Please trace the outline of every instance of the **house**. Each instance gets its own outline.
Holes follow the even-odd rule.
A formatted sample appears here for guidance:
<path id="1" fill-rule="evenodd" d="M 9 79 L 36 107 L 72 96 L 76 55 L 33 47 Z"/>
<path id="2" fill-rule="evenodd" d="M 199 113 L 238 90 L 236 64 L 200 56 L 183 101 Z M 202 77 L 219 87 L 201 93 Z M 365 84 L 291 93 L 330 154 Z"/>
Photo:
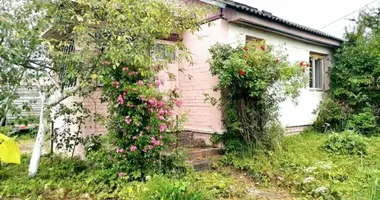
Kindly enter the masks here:
<path id="1" fill-rule="evenodd" d="M 188 33 L 181 36 L 183 44 L 193 53 L 193 66 L 188 62 L 171 64 L 169 71 L 176 73 L 178 78 L 172 82 L 164 73 L 160 77 L 163 88 L 178 87 L 182 94 L 183 106 L 177 111 L 183 113 L 188 112 L 188 120 L 185 126 L 185 130 L 195 133 L 200 137 L 210 137 L 210 133 L 223 133 L 222 115 L 219 109 L 204 101 L 204 94 L 207 93 L 217 98 L 220 94 L 213 91 L 213 87 L 218 81 L 217 77 L 213 77 L 209 70 L 208 60 L 210 56 L 208 49 L 214 44 L 219 42 L 233 45 L 244 44 L 247 40 L 254 39 L 264 40 L 269 44 L 285 48 L 290 62 L 303 61 L 310 61 L 311 65 L 310 82 L 309 86 L 303 89 L 296 105 L 289 100 L 283 102 L 280 106 L 280 120 L 284 127 L 287 127 L 290 133 L 299 131 L 303 128 L 312 124 L 316 117 L 313 112 L 318 106 L 324 91 L 328 89 L 329 82 L 328 71 L 332 64 L 332 53 L 344 42 L 340 39 L 317 30 L 282 19 L 268 12 L 235 2 L 226 0 L 192 0 L 204 4 L 210 4 L 218 7 L 217 12 L 209 14 L 206 21 L 213 22 L 211 26 L 203 24 L 200 31 L 194 34 Z M 93 98 L 84 99 L 85 106 L 98 113 L 106 114 L 106 106 L 99 101 L 100 91 L 94 93 Z M 89 121 L 84 128 L 84 134 L 103 133 L 107 130 L 102 126 Z M 172 40 L 163 40 L 163 44 L 171 44 Z M 178 72 L 180 68 L 185 69 L 184 73 Z M 56 127 L 64 125 L 58 121 Z M 192 79 L 188 79 L 188 75 L 192 75 Z"/>
<path id="2" fill-rule="evenodd" d="M 242 4 L 231 1 L 213 0 L 201 0 L 202 2 L 212 4 L 220 8 L 218 12 L 208 18 L 213 24 L 212 26 L 202 25 L 202 30 L 195 34 L 185 34 L 183 42 L 192 53 L 195 64 L 191 66 L 187 64 L 182 65 L 186 72 L 193 76 L 191 81 L 180 75 L 179 86 L 182 92 L 184 105 L 181 109 L 182 112 L 189 111 L 188 121 L 185 127 L 187 131 L 192 131 L 198 133 L 206 133 L 223 132 L 223 127 L 221 121 L 221 111 L 214 107 L 204 102 L 204 93 L 209 93 L 216 97 L 220 95 L 212 91 L 212 87 L 218 82 L 217 78 L 211 76 L 207 61 L 210 57 L 208 50 L 210 46 L 218 42 L 234 45 L 243 44 L 248 40 L 253 39 L 265 40 L 266 43 L 285 48 L 290 62 L 303 61 L 310 61 L 312 70 L 310 78 L 310 83 L 308 87 L 303 89 L 296 105 L 290 100 L 283 102 L 280 106 L 280 120 L 283 126 L 287 128 L 289 133 L 298 132 L 307 126 L 311 125 L 317 116 L 313 112 L 318 106 L 322 98 L 323 91 L 327 90 L 329 86 L 329 81 L 328 70 L 332 64 L 332 55 L 335 49 L 339 47 L 343 41 L 340 39 L 317 30 L 291 22 L 276 16 L 266 11 L 261 10 Z M 202 39 L 197 39 L 200 35 Z"/>

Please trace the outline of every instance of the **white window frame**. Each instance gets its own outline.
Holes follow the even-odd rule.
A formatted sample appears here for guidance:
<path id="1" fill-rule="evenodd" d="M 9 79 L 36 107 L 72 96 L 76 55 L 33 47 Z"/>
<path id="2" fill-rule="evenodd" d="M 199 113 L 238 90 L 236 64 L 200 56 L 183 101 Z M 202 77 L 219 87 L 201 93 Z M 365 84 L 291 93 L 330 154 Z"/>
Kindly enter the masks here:
<path id="1" fill-rule="evenodd" d="M 320 59 L 316 59 L 311 56 L 310 57 L 311 63 L 311 68 L 310 68 L 312 71 L 311 83 L 309 84 L 309 88 L 313 90 L 323 90 L 324 84 L 325 65 L 325 59 L 321 58 Z M 321 74 L 320 72 L 321 80 L 321 87 L 316 87 L 316 72 L 315 67 L 316 60 L 321 60 Z"/>

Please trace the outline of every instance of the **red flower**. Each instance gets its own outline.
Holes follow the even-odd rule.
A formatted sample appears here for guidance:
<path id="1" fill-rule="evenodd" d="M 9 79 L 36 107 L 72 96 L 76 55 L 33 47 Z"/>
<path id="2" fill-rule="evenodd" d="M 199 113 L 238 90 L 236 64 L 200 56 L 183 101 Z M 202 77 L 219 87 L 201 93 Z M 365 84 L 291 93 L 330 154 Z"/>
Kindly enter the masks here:
<path id="1" fill-rule="evenodd" d="M 247 47 L 243 47 L 243 50 L 246 51 L 248 50 Z"/>
<path id="2" fill-rule="evenodd" d="M 260 49 L 264 51 L 265 50 L 265 46 L 263 45 L 259 47 L 261 48 Z"/>
<path id="3" fill-rule="evenodd" d="M 241 69 L 238 71 L 238 72 L 240 76 L 243 76 L 245 73 L 245 71 Z"/>
<path id="4" fill-rule="evenodd" d="M 247 59 L 248 57 L 248 55 L 246 54 L 244 54 L 244 58 Z"/>
<path id="5" fill-rule="evenodd" d="M 277 57 L 275 61 L 277 64 L 279 61 L 279 59 Z"/>
<path id="6" fill-rule="evenodd" d="M 304 63 L 302 62 L 300 62 L 300 66 L 303 66 Z"/>
<path id="7" fill-rule="evenodd" d="M 304 67 L 302 70 L 304 74 L 306 70 L 305 69 Z"/>
<path id="8" fill-rule="evenodd" d="M 305 65 L 308 67 L 310 67 L 310 64 L 308 63 Z"/>

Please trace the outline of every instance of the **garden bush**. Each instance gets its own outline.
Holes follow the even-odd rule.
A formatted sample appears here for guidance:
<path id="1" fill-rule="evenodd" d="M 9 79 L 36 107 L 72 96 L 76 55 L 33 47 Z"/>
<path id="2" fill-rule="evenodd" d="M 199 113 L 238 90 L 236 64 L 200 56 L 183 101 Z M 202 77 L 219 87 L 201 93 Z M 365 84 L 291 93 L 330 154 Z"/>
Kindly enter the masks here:
<path id="1" fill-rule="evenodd" d="M 333 133 L 333 134 L 329 136 L 328 140 L 323 144 L 322 149 L 323 149 L 328 152 L 336 154 L 347 155 L 359 155 L 361 156 L 367 154 L 367 144 L 363 141 L 362 137 L 350 131 L 346 131 L 342 133 Z"/>
<path id="2" fill-rule="evenodd" d="M 375 117 L 370 109 L 365 109 L 365 111 L 358 114 L 353 115 L 351 119 L 349 121 L 349 126 L 352 130 L 353 129 L 359 133 L 366 135 L 376 134 L 379 129 L 377 127 L 377 122 L 376 117 Z"/>
<path id="3" fill-rule="evenodd" d="M 318 108 L 316 111 L 318 114 L 317 118 L 313 125 L 314 128 L 318 131 L 322 132 L 326 132 L 327 130 L 331 130 L 342 131 L 345 129 L 347 121 L 347 117 L 342 105 L 332 99 L 329 95 L 325 95 Z"/>
<path id="4" fill-rule="evenodd" d="M 379 85 L 380 75 L 380 27 L 379 8 L 367 11 L 363 11 L 355 21 L 356 25 L 352 28 L 348 28 L 344 37 L 344 42 L 340 48 L 334 53 L 334 67 L 329 68 L 330 84 L 329 96 L 332 100 L 326 100 L 327 104 L 322 104 L 321 111 L 315 126 L 321 130 L 321 126 L 325 123 L 330 123 L 332 129 L 339 131 L 343 130 L 338 122 L 342 117 L 339 113 L 339 109 L 338 104 L 346 109 L 343 116 L 343 122 L 349 121 L 349 123 L 342 123 L 344 129 L 347 125 L 358 132 L 366 135 L 376 133 L 376 125 L 380 123 L 380 104 L 378 99 L 380 98 L 380 89 Z"/>
<path id="5" fill-rule="evenodd" d="M 0 126 L 0 133 L 10 136 L 13 131 L 13 127 L 9 126 Z"/>

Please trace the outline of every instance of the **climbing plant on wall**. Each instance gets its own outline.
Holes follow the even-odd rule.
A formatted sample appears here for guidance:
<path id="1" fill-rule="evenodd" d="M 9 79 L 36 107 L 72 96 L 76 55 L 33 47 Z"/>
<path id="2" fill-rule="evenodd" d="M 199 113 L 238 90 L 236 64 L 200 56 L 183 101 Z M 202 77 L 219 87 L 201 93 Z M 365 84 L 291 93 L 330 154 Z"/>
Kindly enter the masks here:
<path id="1" fill-rule="evenodd" d="M 274 47 L 260 42 L 250 42 L 245 46 L 239 46 L 235 48 L 224 44 L 217 44 L 211 47 L 210 52 L 212 56 L 211 62 L 211 73 L 219 78 L 219 83 L 215 89 L 221 92 L 220 106 L 223 112 L 223 119 L 226 131 L 223 137 L 232 139 L 232 143 L 238 143 L 242 147 L 246 146 L 246 143 L 257 143 L 273 149 L 276 145 L 276 139 L 284 132 L 278 122 L 278 104 L 288 97 L 296 98 L 299 94 L 300 88 L 306 86 L 307 80 L 306 70 L 310 64 L 301 61 L 295 64 L 289 64 L 281 51 L 275 51 Z M 212 102 L 216 103 L 215 98 Z"/>

